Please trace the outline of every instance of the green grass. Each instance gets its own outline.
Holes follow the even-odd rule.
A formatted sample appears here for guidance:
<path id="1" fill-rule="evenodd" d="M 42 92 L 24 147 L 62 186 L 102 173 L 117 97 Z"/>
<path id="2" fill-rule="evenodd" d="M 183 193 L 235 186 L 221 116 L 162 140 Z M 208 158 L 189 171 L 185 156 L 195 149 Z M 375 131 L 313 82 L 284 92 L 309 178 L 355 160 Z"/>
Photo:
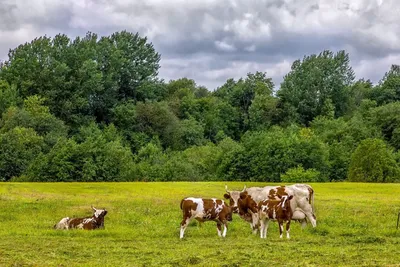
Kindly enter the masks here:
<path id="1" fill-rule="evenodd" d="M 261 240 L 258 235 L 253 235 L 248 224 L 235 215 L 230 225 L 225 239 L 217 237 L 215 222 L 207 222 L 201 225 L 194 221 L 187 229 L 183 240 L 179 240 L 179 229 L 182 216 L 179 206 L 181 198 L 190 196 L 223 198 L 225 183 L 202 183 L 180 182 L 176 183 L 0 183 L 0 266 L 185 266 L 189 265 L 206 266 L 272 266 L 276 265 L 291 266 L 400 266 L 400 231 L 396 230 L 397 215 L 400 210 L 400 184 L 361 184 L 355 183 L 313 184 L 318 224 L 314 230 L 310 225 L 303 231 L 298 223 L 292 225 L 290 240 L 280 239 L 276 223 L 271 223 L 266 240 Z M 60 231 L 51 227 L 63 217 L 91 216 L 90 204 L 100 208 L 105 207 L 109 212 L 105 220 L 106 230 L 84 231 L 80 230 Z M 230 189 L 243 187 L 244 183 L 227 183 Z M 249 186 L 261 186 L 263 183 L 245 183 Z"/>

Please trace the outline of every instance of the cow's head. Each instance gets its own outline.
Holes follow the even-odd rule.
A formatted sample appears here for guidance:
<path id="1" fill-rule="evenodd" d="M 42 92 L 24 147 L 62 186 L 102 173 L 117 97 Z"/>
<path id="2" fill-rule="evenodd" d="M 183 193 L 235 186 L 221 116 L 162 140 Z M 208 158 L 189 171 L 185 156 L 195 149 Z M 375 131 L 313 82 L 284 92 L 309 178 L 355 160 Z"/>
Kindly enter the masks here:
<path id="1" fill-rule="evenodd" d="M 277 196 L 281 201 L 281 207 L 283 211 L 289 210 L 291 209 L 290 205 L 290 201 L 293 197 L 293 195 L 283 195 L 277 194 Z"/>
<path id="2" fill-rule="evenodd" d="M 240 194 L 246 190 L 246 186 L 243 187 L 245 188 L 241 191 L 228 191 L 228 188 L 226 184 L 225 187 L 226 193 L 224 194 L 224 198 L 229 200 L 230 202 L 229 204 L 232 208 L 233 213 L 237 213 L 238 211 L 238 201 L 240 197 Z"/>
<path id="3" fill-rule="evenodd" d="M 91 208 L 92 208 L 94 212 L 93 216 L 96 218 L 104 218 L 108 212 L 105 208 L 101 209 L 96 209 L 96 208 L 92 206 Z"/>
<path id="4" fill-rule="evenodd" d="M 253 198 L 249 195 L 247 191 L 245 191 L 240 193 L 240 197 L 238 201 L 238 206 L 240 215 L 241 214 L 245 214 L 249 212 L 249 210 L 253 212 L 257 212 L 257 209 L 258 205 Z"/>
<path id="5" fill-rule="evenodd" d="M 227 212 L 227 213 L 226 217 L 227 221 L 232 221 L 232 217 L 233 209 L 231 206 L 226 206 Z"/>

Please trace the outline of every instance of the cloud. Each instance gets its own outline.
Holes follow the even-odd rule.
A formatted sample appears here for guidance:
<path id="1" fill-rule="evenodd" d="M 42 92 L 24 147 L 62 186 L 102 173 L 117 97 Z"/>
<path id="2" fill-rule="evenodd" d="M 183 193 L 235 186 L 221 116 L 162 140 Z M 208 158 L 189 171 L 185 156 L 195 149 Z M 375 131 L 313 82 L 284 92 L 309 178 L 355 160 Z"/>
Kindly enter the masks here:
<path id="1" fill-rule="evenodd" d="M 278 86 L 294 60 L 303 58 L 304 55 L 315 54 L 327 49 L 335 51 L 345 49 L 350 55 L 352 65 L 358 77 L 370 78 L 374 83 L 380 80 L 393 63 L 399 63 L 400 51 L 400 30 L 398 16 L 400 2 L 393 0 L 312 0 L 305 1 L 285 0 L 250 0 L 246 1 L 232 0 L 172 0 L 168 1 L 160 0 L 84 0 L 80 1 L 70 0 L 0 0 L 0 54 L 0 59 L 5 59 L 9 48 L 13 48 L 38 36 L 46 35 L 51 36 L 61 32 L 73 37 L 85 34 L 88 30 L 104 36 L 116 31 L 126 30 L 139 33 L 148 37 L 162 57 L 160 75 L 167 80 L 188 76 L 212 90 L 221 85 L 228 79 L 244 77 L 248 72 L 267 71 L 267 75 L 273 78 L 274 83 Z"/>

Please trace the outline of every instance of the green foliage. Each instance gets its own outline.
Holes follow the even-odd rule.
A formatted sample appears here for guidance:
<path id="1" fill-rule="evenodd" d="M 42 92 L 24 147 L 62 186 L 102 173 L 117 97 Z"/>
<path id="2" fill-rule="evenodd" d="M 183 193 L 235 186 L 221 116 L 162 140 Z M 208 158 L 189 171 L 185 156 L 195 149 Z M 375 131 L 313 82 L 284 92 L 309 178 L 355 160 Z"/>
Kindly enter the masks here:
<path id="1" fill-rule="evenodd" d="M 101 37 L 89 31 L 84 37 L 71 38 L 63 34 L 50 37 L 38 37 L 9 51 L 8 60 L 0 64 L 0 134 L 4 155 L 0 155 L 0 175 L 2 180 L 35 181 L 179 181 L 230 180 L 276 182 L 290 178 L 284 173 L 295 174 L 302 179 L 325 181 L 342 181 L 347 179 L 352 155 L 361 142 L 368 138 L 383 139 L 396 150 L 395 161 L 399 162 L 400 138 L 400 88 L 400 67 L 394 64 L 377 86 L 364 78 L 355 82 L 348 54 L 344 51 L 337 52 L 325 51 L 317 55 L 310 55 L 293 62 L 291 70 L 285 77 L 279 90 L 275 93 L 272 79 L 262 72 L 248 73 L 244 78 L 229 79 L 213 92 L 186 77 L 166 82 L 158 77 L 160 57 L 146 37 L 125 31 Z"/>
<path id="2" fill-rule="evenodd" d="M 400 111 L 400 102 L 391 103 L 378 107 L 374 108 L 370 110 L 370 119 L 372 124 L 377 126 L 380 130 L 384 139 L 390 143 L 395 149 L 400 149 L 400 115 L 399 117 Z"/>
<path id="3" fill-rule="evenodd" d="M 22 99 L 37 94 L 46 99 L 46 103 L 54 114 L 70 125 L 77 128 L 94 118 L 99 122 L 109 122 L 112 108 L 116 105 L 129 99 L 140 100 L 152 98 L 159 99 L 164 96 L 164 89 L 156 79 L 160 57 L 155 51 L 152 44 L 147 43 L 147 39 L 128 32 L 122 31 L 99 39 L 97 35 L 89 32 L 84 38 L 78 37 L 72 40 L 65 35 L 60 34 L 52 38 L 42 36 L 9 51 L 9 58 L 1 69 L 0 78 L 16 86 Z"/>
<path id="4" fill-rule="evenodd" d="M 67 135 L 67 128 L 62 121 L 58 119 L 53 115 L 50 112 L 48 107 L 44 105 L 44 99 L 35 95 L 24 100 L 23 108 L 11 107 L 5 112 L 4 111 L 2 119 L 0 122 L 0 133 L 7 132 L 17 127 L 33 128 L 38 135 L 43 137 L 46 145 L 44 148 L 47 151 L 56 143 L 58 139 Z"/>
<path id="5" fill-rule="evenodd" d="M 365 139 L 359 145 L 352 155 L 349 170 L 349 181 L 364 182 L 399 182 L 400 168 L 396 161 L 393 153 L 386 145 L 383 140 L 377 139 Z"/>
<path id="6" fill-rule="evenodd" d="M 291 168 L 286 171 L 286 173 L 281 175 L 281 182 L 288 183 L 303 183 L 322 182 L 326 182 L 326 180 L 321 180 L 322 176 L 321 176 L 319 171 L 317 171 L 314 169 L 309 169 L 305 170 L 302 166 L 299 166 L 295 168 Z"/>
<path id="7" fill-rule="evenodd" d="M 326 145 L 318 139 L 311 130 L 305 128 L 301 129 L 294 127 L 283 129 L 276 127 L 267 132 L 254 132 L 244 136 L 243 143 L 243 148 L 232 160 L 228 166 L 228 170 L 236 170 L 237 172 L 231 172 L 233 176 L 239 177 L 246 180 L 270 182 L 279 182 L 281 174 L 286 172 L 289 169 L 301 165 L 307 169 L 313 168 L 320 172 L 324 180 L 328 170 L 328 155 Z"/>
<path id="8" fill-rule="evenodd" d="M 351 67 L 348 54 L 344 51 L 340 51 L 335 54 L 330 51 L 325 51 L 317 55 L 305 56 L 302 61 L 296 60 L 292 65 L 291 71 L 286 75 L 277 94 L 282 102 L 283 109 L 287 110 L 285 116 L 289 119 L 295 117 L 297 122 L 307 126 L 314 118 L 327 112 L 326 107 L 330 105 L 328 101 L 333 105 L 335 118 L 345 114 L 348 108 L 349 96 L 346 90 L 347 86 L 351 85 L 354 79 L 354 73 Z M 294 111 L 297 115 L 292 114 Z"/>
<path id="9" fill-rule="evenodd" d="M 397 101 L 400 101 L 400 65 L 392 65 L 389 71 L 385 73 L 384 77 L 380 82 L 378 86 L 375 87 L 371 93 L 373 99 L 377 101 L 378 105 L 381 105 Z"/>
<path id="10" fill-rule="evenodd" d="M 132 179 L 133 161 L 130 149 L 124 146 L 113 125 L 101 130 L 93 123 L 87 127 L 83 127 L 80 131 L 80 134 L 76 137 L 76 141 L 72 139 L 61 138 L 47 154 L 42 154 L 33 161 L 26 173 L 27 179 L 31 181 L 43 181 L 50 182 L 61 181 L 65 182 L 70 181 L 126 181 Z"/>
<path id="11" fill-rule="evenodd" d="M 9 107 L 13 106 L 17 106 L 21 102 L 17 91 L 16 86 L 11 86 L 4 80 L 0 80 L 0 117 L 3 112 L 5 112 Z"/>
<path id="12" fill-rule="evenodd" d="M 5 133 L 0 134 L 0 181 L 8 181 L 13 177 L 21 175 L 26 170 L 29 165 L 39 154 L 44 146 L 42 137 L 37 135 L 37 133 L 31 128 L 16 127 Z"/>

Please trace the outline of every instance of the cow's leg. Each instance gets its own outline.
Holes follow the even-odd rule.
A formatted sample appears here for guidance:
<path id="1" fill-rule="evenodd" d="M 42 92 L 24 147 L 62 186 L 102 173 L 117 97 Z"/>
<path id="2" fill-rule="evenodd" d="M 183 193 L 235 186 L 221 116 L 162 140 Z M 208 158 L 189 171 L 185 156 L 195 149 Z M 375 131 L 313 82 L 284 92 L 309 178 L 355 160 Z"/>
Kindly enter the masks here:
<path id="1" fill-rule="evenodd" d="M 218 236 L 221 237 L 222 236 L 221 232 L 222 228 L 222 224 L 219 222 L 217 222 L 217 226 Z"/>
<path id="2" fill-rule="evenodd" d="M 260 218 L 260 238 L 265 238 L 264 235 L 265 224 L 265 220 L 264 218 Z"/>
<path id="3" fill-rule="evenodd" d="M 283 236 L 283 221 L 282 220 L 278 220 L 279 229 L 280 233 L 280 238 L 284 237 Z"/>
<path id="4" fill-rule="evenodd" d="M 185 215 L 181 223 L 180 236 L 181 240 L 183 238 L 184 234 L 185 231 L 187 227 L 192 219 L 192 217 L 187 217 Z"/>
<path id="5" fill-rule="evenodd" d="M 258 227 L 259 223 L 259 220 L 258 213 L 251 213 L 252 217 L 252 228 L 253 234 L 257 234 Z"/>
<path id="6" fill-rule="evenodd" d="M 223 221 L 223 224 L 224 228 L 222 236 L 225 237 L 226 237 L 228 225 L 227 227 L 227 221 Z"/>
<path id="7" fill-rule="evenodd" d="M 286 224 L 286 229 L 287 239 L 290 239 L 290 226 L 291 220 L 288 220 Z"/>
<path id="8" fill-rule="evenodd" d="M 265 239 L 267 235 L 267 232 L 269 225 L 270 220 L 268 219 L 267 219 L 264 226 L 264 232 L 263 235 Z"/>

